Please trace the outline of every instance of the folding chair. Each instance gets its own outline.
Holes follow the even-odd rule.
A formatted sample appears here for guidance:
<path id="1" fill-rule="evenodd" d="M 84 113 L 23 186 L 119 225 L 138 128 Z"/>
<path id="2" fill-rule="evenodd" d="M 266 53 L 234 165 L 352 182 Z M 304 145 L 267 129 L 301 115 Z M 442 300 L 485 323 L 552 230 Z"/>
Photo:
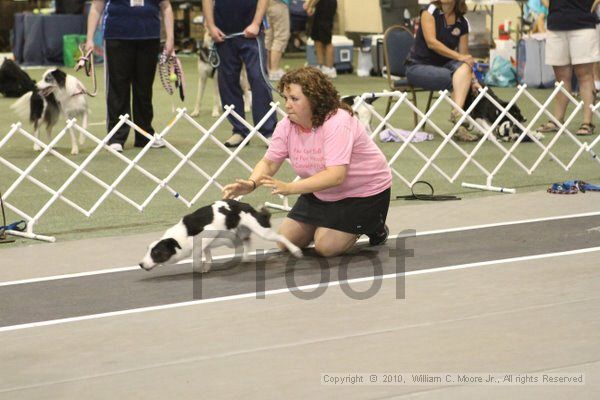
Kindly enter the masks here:
<path id="1" fill-rule="evenodd" d="M 417 92 L 429 92 L 429 94 L 426 111 L 430 108 L 434 93 L 433 91 L 416 87 L 410 85 L 406 77 L 406 67 L 405 62 L 409 55 L 414 42 L 414 37 L 412 33 L 402 25 L 395 25 L 390 27 L 385 31 L 383 40 L 384 56 L 384 60 L 389 88 L 393 91 L 411 91 L 413 104 L 417 107 Z M 386 115 L 391 107 L 392 97 L 389 97 L 386 109 Z M 416 127 L 418 121 L 418 116 L 416 112 L 414 114 L 414 122 Z"/>

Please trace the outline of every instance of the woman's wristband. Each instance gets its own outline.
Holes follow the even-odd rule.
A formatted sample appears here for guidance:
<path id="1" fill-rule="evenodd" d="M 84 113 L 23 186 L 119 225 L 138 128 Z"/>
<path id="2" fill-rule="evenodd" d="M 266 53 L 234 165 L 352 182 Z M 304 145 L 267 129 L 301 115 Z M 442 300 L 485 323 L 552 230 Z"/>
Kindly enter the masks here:
<path id="1" fill-rule="evenodd" d="M 252 179 L 249 178 L 248 180 L 252 182 L 253 186 L 252 190 L 255 190 L 257 186 L 256 183 L 256 181 Z"/>

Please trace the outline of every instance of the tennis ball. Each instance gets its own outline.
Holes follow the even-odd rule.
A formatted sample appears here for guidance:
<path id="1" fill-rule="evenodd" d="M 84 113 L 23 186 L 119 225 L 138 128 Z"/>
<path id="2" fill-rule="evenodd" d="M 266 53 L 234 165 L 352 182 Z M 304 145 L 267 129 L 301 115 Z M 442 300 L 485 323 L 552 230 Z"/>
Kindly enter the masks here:
<path id="1" fill-rule="evenodd" d="M 172 82 L 176 82 L 177 80 L 178 79 L 176 74 L 175 73 L 171 73 L 169 77 L 169 80 Z"/>
<path id="2" fill-rule="evenodd" d="M 285 72 L 286 71 L 289 71 L 290 67 L 287 63 L 284 67 Z"/>

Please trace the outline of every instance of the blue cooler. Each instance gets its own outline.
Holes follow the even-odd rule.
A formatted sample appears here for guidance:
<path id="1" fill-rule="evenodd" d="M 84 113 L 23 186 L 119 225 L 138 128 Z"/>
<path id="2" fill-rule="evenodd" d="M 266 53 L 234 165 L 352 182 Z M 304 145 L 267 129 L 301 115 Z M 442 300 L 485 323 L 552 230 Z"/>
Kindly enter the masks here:
<path id="1" fill-rule="evenodd" d="M 334 47 L 334 66 L 338 73 L 352 73 L 353 69 L 353 41 L 346 37 L 341 35 L 333 35 L 332 39 L 332 43 Z M 306 47 L 306 55 L 308 64 L 316 67 L 317 63 L 313 39 L 308 39 Z"/>

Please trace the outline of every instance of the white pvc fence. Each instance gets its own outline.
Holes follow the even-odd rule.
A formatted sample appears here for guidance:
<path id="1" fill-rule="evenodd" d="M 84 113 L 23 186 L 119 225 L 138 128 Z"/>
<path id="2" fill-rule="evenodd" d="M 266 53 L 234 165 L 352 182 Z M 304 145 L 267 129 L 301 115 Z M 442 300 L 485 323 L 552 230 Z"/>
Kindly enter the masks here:
<path id="1" fill-rule="evenodd" d="M 9 234 L 54 242 L 54 237 L 35 234 L 36 224 L 47 214 L 51 206 L 59 200 L 89 218 L 112 194 L 137 210 L 143 211 L 162 189 L 189 208 L 201 203 L 208 189 L 213 187 L 219 190 L 230 180 L 223 181 L 221 174 L 235 163 L 249 173 L 253 166 L 243 160 L 243 146 L 255 136 L 268 145 L 268 141 L 258 130 L 273 112 L 285 117 L 285 112 L 274 102 L 269 111 L 255 127 L 238 115 L 232 107 L 226 107 L 224 112 L 209 128 L 205 128 L 187 114 L 185 109 L 178 109 L 174 118 L 163 130 L 152 137 L 130 121 L 127 115 L 121 117 L 119 122 L 109 134 L 101 139 L 79 126 L 75 120 L 69 120 L 64 128 L 47 145 L 36 138 L 19 123 L 13 124 L 10 130 L 0 141 L 0 152 L 18 134 L 43 148 L 26 168 L 20 168 L 0 154 L 0 163 L 18 176 L 3 193 L 3 200 L 6 207 L 27 222 L 26 232 L 6 231 Z M 494 179 L 509 159 L 528 175 L 534 174 L 543 159 L 548 156 L 567 172 L 584 154 L 600 163 L 593 150 L 600 140 L 600 135 L 594 136 L 591 142 L 584 142 L 566 128 L 582 110 L 583 103 L 572 97 L 559 83 L 542 104 L 523 85 L 519 87 L 505 109 L 487 93 L 487 88 L 482 89 L 470 108 L 463 111 L 452 101 L 447 91 L 442 92 L 426 114 L 409 101 L 405 92 L 364 93 L 355 108 L 367 107 L 373 118 L 371 135 L 378 142 L 377 136 L 385 128 L 395 129 L 391 121 L 398 112 L 416 112 L 420 118 L 418 124 L 400 144 L 381 144 L 381 146 L 396 146 L 395 153 L 387 160 L 395 176 L 394 185 L 401 184 L 410 187 L 428 172 L 433 171 L 451 183 L 456 182 L 468 165 L 474 166 L 482 180 L 478 183 L 461 183 L 466 187 L 499 191 L 514 192 L 513 189 L 492 186 Z M 110 138 L 124 123 L 150 138 L 150 142 L 132 159 L 109 148 L 107 144 Z M 532 142 L 541 149 L 539 157 L 529 167 L 515 153 L 525 137 L 546 120 L 553 120 L 560 128 L 558 132 L 541 141 L 530 135 Z M 70 128 L 80 132 L 95 146 L 81 163 L 76 163 L 52 148 L 68 133 Z M 178 158 L 177 164 L 170 172 L 162 171 L 160 177 L 140 165 L 143 158 L 151 158 L 149 151 L 152 143 L 159 138 L 165 141 L 166 149 Z M 91 207 L 85 208 L 65 194 L 78 176 L 85 176 L 101 189 L 101 193 Z M 230 114 L 250 128 L 250 133 L 241 146 L 233 150 L 226 147 L 214 136 L 218 128 L 231 130 L 227 118 Z M 11 202 L 11 195 L 27 181 L 51 197 L 33 213 L 25 211 L 25 205 Z M 155 184 L 154 188 L 143 201 L 137 201 L 117 188 L 134 169 Z M 38 173 L 46 157 L 54 157 L 73 170 L 58 189 L 51 188 Z M 125 165 L 122 172 L 110 182 L 89 171 L 90 164 L 100 154 L 109 155 Z M 184 122 L 199 133 L 199 140 L 185 153 L 169 143 L 169 134 Z M 186 197 L 173 181 L 184 166 L 207 181 L 195 194 Z M 210 142 L 223 155 L 222 165 L 211 174 L 192 158 L 202 147 L 206 148 Z M 491 101 L 502 113 L 490 125 L 477 123 L 469 114 L 484 97 Z M 505 115 L 523 131 L 509 146 L 493 137 L 494 132 Z M 539 110 L 524 126 L 507 113 L 508 109 L 520 99 L 533 103 Z M 560 92 L 564 93 L 575 107 L 566 117 L 564 125 L 559 123 L 548 108 L 554 98 Z M 412 139 L 425 128 L 441 136 L 443 140 L 431 155 L 426 155 Z M 441 129 L 433 119 L 443 103 L 463 114 L 449 132 Z M 464 121 L 469 121 L 482 136 L 475 146 L 466 146 L 451 139 Z M 460 154 L 465 159 L 455 171 L 446 171 L 437 163 L 446 148 Z M 503 155 L 494 168 L 487 168 L 476 158 L 485 146 L 492 146 Z M 409 149 L 423 161 L 423 165 L 413 177 L 403 176 L 402 165 Z M 387 115 L 381 115 L 363 100 L 370 97 L 393 98 L 394 103 Z M 567 137 L 576 150 L 570 159 L 562 159 L 555 152 L 560 137 Z M 287 198 L 281 197 L 281 203 L 267 203 L 272 207 L 289 209 Z M 593 107 L 593 112 L 599 117 L 600 103 Z M 47 170 L 48 178 L 55 172 Z M 35 169 L 37 177 L 32 174 Z"/>

